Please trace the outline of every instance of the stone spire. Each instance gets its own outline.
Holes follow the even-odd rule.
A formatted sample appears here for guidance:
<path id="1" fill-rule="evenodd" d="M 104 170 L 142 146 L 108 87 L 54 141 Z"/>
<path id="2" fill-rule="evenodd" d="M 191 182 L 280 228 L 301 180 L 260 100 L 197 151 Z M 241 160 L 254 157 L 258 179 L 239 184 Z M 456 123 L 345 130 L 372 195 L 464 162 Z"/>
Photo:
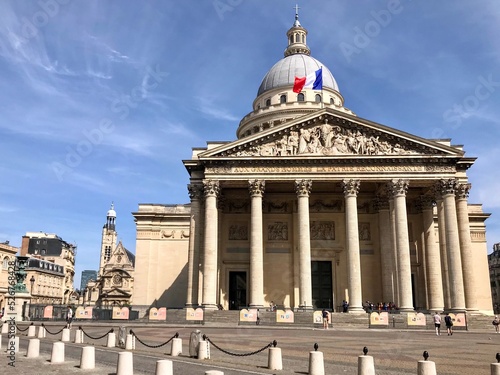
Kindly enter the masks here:
<path id="1" fill-rule="evenodd" d="M 306 29 L 302 27 L 299 21 L 298 9 L 300 8 L 296 4 L 295 9 L 295 20 L 293 26 L 289 29 L 287 33 L 288 41 L 288 46 L 285 51 L 284 54 L 285 57 L 295 54 L 301 54 L 310 55 L 310 50 L 306 43 L 307 31 Z"/>

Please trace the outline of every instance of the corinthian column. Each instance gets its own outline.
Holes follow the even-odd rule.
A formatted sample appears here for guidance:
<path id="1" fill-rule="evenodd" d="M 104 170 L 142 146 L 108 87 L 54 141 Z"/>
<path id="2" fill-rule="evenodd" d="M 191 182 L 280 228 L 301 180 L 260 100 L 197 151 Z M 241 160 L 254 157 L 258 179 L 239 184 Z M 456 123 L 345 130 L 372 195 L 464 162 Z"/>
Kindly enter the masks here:
<path id="1" fill-rule="evenodd" d="M 219 182 L 212 180 L 203 180 L 205 200 L 205 226 L 204 249 L 203 278 L 203 289 L 202 306 L 207 309 L 217 309 L 217 291 L 217 245 L 218 223 L 217 198 L 219 191 Z"/>
<path id="2" fill-rule="evenodd" d="M 465 300 L 467 311 L 477 311 L 476 286 L 473 263 L 474 263 L 471 240 L 467 200 L 471 186 L 470 184 L 457 184 L 456 189 L 456 205 L 458 221 L 459 238 L 462 264 Z"/>
<path id="3" fill-rule="evenodd" d="M 346 236 L 348 275 L 349 311 L 355 313 L 363 312 L 362 301 L 361 269 L 360 260 L 359 235 L 357 205 L 357 196 L 360 186 L 360 180 L 342 180 L 342 186 L 345 198 L 345 214 Z"/>
<path id="4" fill-rule="evenodd" d="M 202 186 L 194 184 L 187 185 L 191 201 L 190 224 L 190 228 L 188 254 L 188 281 L 187 290 L 186 307 L 198 306 L 198 295 L 199 273 L 199 260 L 200 256 L 199 239 L 200 229 L 199 225 L 200 217 L 200 200 L 202 196 Z"/>
<path id="5" fill-rule="evenodd" d="M 389 202 L 387 196 L 379 196 L 376 201 L 378 210 L 379 242 L 381 257 L 382 290 L 382 300 L 386 302 L 391 302 L 396 300 L 394 296 L 393 279 L 394 275 L 393 270 L 394 268 L 392 260 L 391 223 L 390 219 Z"/>
<path id="6" fill-rule="evenodd" d="M 392 180 L 390 184 L 394 205 L 396 232 L 396 245 L 398 269 L 399 302 L 401 311 L 414 311 L 412 297 L 411 268 L 411 263 L 409 245 L 408 226 L 406 204 L 406 194 L 409 184 L 408 180 L 403 180 Z"/>
<path id="7" fill-rule="evenodd" d="M 439 185 L 443 201 L 444 208 L 447 254 L 449 278 L 450 306 L 451 311 L 465 311 L 465 300 L 460 247 L 455 199 L 456 183 L 455 179 L 439 180 Z"/>
<path id="8" fill-rule="evenodd" d="M 442 279 L 440 250 L 436 238 L 434 223 L 433 203 L 433 198 L 429 196 L 421 196 L 423 222 L 425 241 L 426 267 L 427 280 L 428 310 L 431 311 L 443 311 L 444 307 L 444 300 Z"/>
<path id="9" fill-rule="evenodd" d="M 309 209 L 309 197 L 312 186 L 312 180 L 296 180 L 295 183 L 296 192 L 298 197 L 299 244 L 299 307 L 307 309 L 312 308 L 312 289 L 311 266 L 310 232 Z"/>
<path id="10" fill-rule="evenodd" d="M 264 284 L 263 279 L 264 275 L 263 268 L 263 226 L 262 203 L 262 199 L 265 187 L 265 181 L 259 180 L 249 180 L 249 190 L 251 198 L 251 212 L 250 245 L 250 297 L 249 302 L 250 307 L 257 308 L 264 306 Z"/>

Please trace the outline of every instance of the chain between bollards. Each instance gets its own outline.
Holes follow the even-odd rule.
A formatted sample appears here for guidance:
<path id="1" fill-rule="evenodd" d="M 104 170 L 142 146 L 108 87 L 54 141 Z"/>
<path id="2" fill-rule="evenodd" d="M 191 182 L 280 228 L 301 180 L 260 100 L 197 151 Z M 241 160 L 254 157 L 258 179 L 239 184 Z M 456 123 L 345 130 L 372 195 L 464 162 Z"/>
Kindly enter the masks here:
<path id="1" fill-rule="evenodd" d="M 171 342 L 174 338 L 178 338 L 179 337 L 179 333 L 177 332 L 167 341 L 161 344 L 157 345 L 151 345 L 147 344 L 138 338 L 136 334 L 132 331 L 134 330 L 130 330 L 130 334 L 134 336 L 137 340 L 140 343 L 145 346 L 149 348 L 158 348 L 163 346 Z"/>
<path id="2" fill-rule="evenodd" d="M 66 327 L 67 326 L 65 326 L 59 330 L 60 331 L 54 333 L 49 331 L 43 323 L 42 324 L 41 326 L 44 327 L 45 331 L 50 334 L 52 335 L 56 335 L 62 332 Z"/>
<path id="3" fill-rule="evenodd" d="M 15 325 L 17 330 L 21 332 L 24 332 L 28 330 L 29 328 L 29 326 L 24 329 L 21 329 L 16 323 Z M 29 325 L 33 325 L 33 321 L 32 323 Z"/>
<path id="4" fill-rule="evenodd" d="M 277 345 L 277 341 L 275 340 L 265 346 L 264 347 L 253 352 L 247 353 L 233 353 L 221 348 L 211 341 L 208 336 L 204 335 L 202 336 L 205 341 L 207 341 L 217 349 L 226 354 L 234 356 L 238 356 L 240 357 L 254 355 L 259 353 L 271 347 L 276 347 Z"/>
<path id="5" fill-rule="evenodd" d="M 85 332 L 81 326 L 79 326 L 78 329 L 82 331 L 83 334 L 89 338 L 94 340 L 98 340 L 103 338 L 109 334 L 114 332 L 114 329 L 112 328 L 107 332 L 104 335 L 96 337 L 91 336 L 87 333 Z"/>

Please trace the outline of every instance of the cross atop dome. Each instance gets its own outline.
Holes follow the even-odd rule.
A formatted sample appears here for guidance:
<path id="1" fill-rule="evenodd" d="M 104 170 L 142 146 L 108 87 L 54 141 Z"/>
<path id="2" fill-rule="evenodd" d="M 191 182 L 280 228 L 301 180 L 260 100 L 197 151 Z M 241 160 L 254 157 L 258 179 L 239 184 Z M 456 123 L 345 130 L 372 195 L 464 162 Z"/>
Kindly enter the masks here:
<path id="1" fill-rule="evenodd" d="M 300 8 L 297 4 L 294 8 L 295 10 L 295 20 L 292 28 L 288 30 L 287 34 L 288 40 L 288 46 L 285 51 L 284 54 L 285 57 L 295 54 L 301 54 L 310 55 L 310 50 L 306 43 L 307 30 L 300 25 L 299 18 L 299 14 L 298 12 Z"/>
<path id="2" fill-rule="evenodd" d="M 299 27 L 301 26 L 299 20 L 299 9 L 300 9 L 297 3 L 295 7 L 294 6 L 295 12 L 295 18 L 294 27 Z"/>

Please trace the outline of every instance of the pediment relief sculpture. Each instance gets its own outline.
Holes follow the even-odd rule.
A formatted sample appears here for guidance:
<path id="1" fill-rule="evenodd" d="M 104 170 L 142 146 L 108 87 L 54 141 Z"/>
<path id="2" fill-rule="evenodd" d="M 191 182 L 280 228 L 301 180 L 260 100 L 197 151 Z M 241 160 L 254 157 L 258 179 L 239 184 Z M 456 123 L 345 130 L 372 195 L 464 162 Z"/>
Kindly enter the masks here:
<path id="1" fill-rule="evenodd" d="M 403 140 L 399 142 L 379 133 L 378 135 L 370 134 L 360 129 L 347 129 L 337 125 L 323 124 L 307 128 L 301 128 L 298 130 L 292 130 L 273 140 L 257 144 L 248 145 L 242 149 L 228 150 L 227 156 L 243 157 L 246 156 L 288 156 L 307 155 L 321 156 L 344 155 L 399 155 L 418 154 L 419 152 L 407 145 L 403 145 Z"/>

